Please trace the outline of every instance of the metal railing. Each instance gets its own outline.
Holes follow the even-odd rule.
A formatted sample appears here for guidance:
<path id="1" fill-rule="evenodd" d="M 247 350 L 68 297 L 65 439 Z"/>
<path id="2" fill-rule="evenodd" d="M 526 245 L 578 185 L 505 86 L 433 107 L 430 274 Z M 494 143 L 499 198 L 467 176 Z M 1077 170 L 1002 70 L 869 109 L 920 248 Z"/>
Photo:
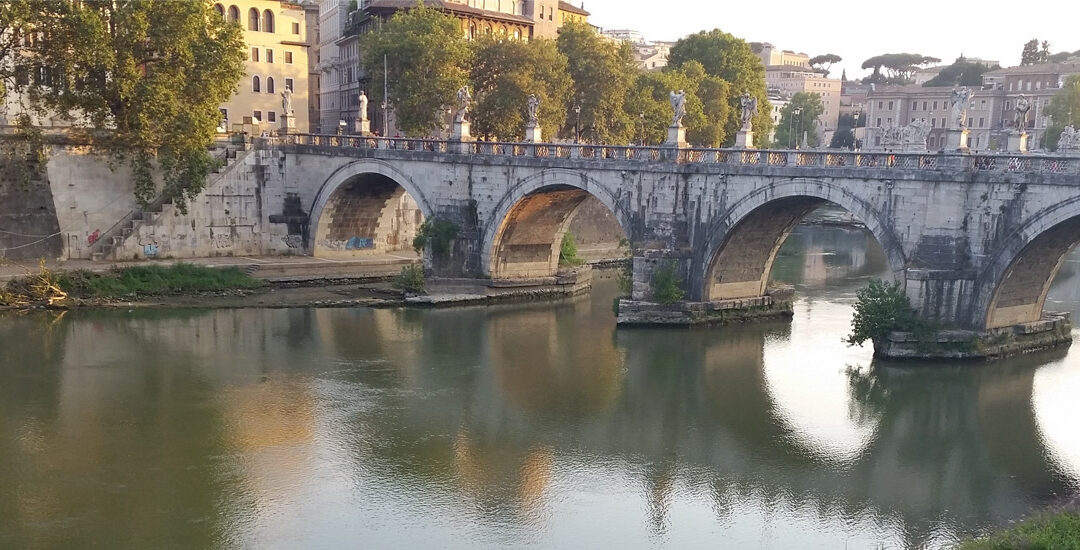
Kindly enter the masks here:
<path id="1" fill-rule="evenodd" d="M 303 134 L 290 134 L 263 139 L 265 143 L 381 150 L 463 154 L 491 157 L 509 157 L 551 159 L 579 159 L 595 161 L 629 161 L 659 163 L 742 165 L 807 168 L 844 168 L 893 169 L 909 171 L 957 171 L 1014 173 L 1080 174 L 1080 156 L 1029 154 L 909 153 L 830 151 L 687 148 L 652 146 L 625 146 L 561 143 L 536 143 L 444 140 L 440 139 Z"/>

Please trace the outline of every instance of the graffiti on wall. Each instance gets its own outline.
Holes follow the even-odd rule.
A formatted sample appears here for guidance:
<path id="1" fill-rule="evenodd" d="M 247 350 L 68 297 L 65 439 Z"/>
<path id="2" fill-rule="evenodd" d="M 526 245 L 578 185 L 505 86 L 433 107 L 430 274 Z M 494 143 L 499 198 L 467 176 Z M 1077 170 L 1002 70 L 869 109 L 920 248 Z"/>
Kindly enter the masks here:
<path id="1" fill-rule="evenodd" d="M 329 249 L 336 250 L 352 250 L 375 249 L 374 239 L 369 237 L 353 237 L 346 240 L 334 240 L 324 239 L 319 242 L 319 246 Z"/>

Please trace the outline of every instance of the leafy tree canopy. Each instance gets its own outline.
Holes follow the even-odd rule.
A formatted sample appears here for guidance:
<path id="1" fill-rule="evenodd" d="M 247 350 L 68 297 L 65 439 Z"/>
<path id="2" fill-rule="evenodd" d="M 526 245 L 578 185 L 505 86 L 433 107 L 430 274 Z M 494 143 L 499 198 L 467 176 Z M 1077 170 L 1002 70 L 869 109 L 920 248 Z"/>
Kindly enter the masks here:
<path id="1" fill-rule="evenodd" d="M 1036 37 L 1025 43 L 1022 51 L 1021 60 L 1021 65 L 1030 65 L 1044 63 L 1048 62 L 1050 56 L 1049 49 L 1050 44 L 1046 41 L 1040 42 Z"/>
<path id="2" fill-rule="evenodd" d="M 860 113 L 857 122 L 853 114 L 845 113 L 839 116 L 837 127 L 829 146 L 830 148 L 849 149 L 855 147 L 855 139 L 854 128 L 860 128 L 865 127 L 866 123 L 865 119 L 866 117 L 865 113 Z"/>
<path id="3" fill-rule="evenodd" d="M 584 22 L 574 21 L 561 26 L 556 46 L 568 61 L 568 70 L 573 82 L 571 109 L 576 105 L 581 106 L 580 125 L 583 138 L 593 142 L 616 143 L 626 143 L 633 139 L 635 126 L 623 107 L 626 97 L 637 71 L 630 45 L 625 43 L 613 43 L 604 39 L 590 26 Z M 575 113 L 568 114 L 562 135 L 570 137 L 574 135 L 579 116 Z"/>
<path id="4" fill-rule="evenodd" d="M 445 112 L 453 105 L 456 92 L 467 80 L 471 49 L 456 18 L 418 2 L 414 8 L 398 12 L 377 31 L 360 36 L 360 48 L 363 53 L 362 61 L 366 67 L 383 67 L 385 55 L 389 83 L 388 88 L 389 102 L 395 113 L 397 126 L 410 136 L 423 136 L 445 125 Z M 376 102 L 383 102 L 383 70 L 371 70 L 371 94 Z"/>
<path id="5" fill-rule="evenodd" d="M 982 77 L 983 73 L 1000 68 L 999 66 L 988 67 L 982 63 L 968 61 L 963 57 L 959 57 L 950 65 L 942 69 L 937 75 L 922 85 L 927 86 L 980 86 L 982 83 Z"/>
<path id="6" fill-rule="evenodd" d="M 1075 128 L 1080 127 L 1080 75 L 1074 75 L 1067 78 L 1062 89 L 1055 94 L 1045 112 L 1050 118 L 1050 124 L 1045 135 L 1046 147 L 1056 150 L 1059 139 L 1064 128 L 1071 125 Z"/>
<path id="7" fill-rule="evenodd" d="M 682 38 L 671 48 L 668 67 L 674 70 L 691 61 L 700 63 L 706 74 L 728 83 L 727 96 L 728 109 L 724 127 L 725 143 L 730 144 L 741 125 L 739 103 L 739 97 L 746 91 L 758 99 L 758 115 L 752 120 L 756 146 L 761 147 L 765 145 L 772 128 L 772 120 L 769 112 L 764 75 L 764 68 L 760 60 L 752 51 L 748 43 L 718 29 L 708 31 L 702 31 Z"/>
<path id="8" fill-rule="evenodd" d="M 899 53 L 897 54 L 884 54 L 872 57 L 864 61 L 861 67 L 865 69 L 872 69 L 873 73 L 867 78 L 865 82 L 876 83 L 893 83 L 900 84 L 912 82 L 916 70 L 926 65 L 940 62 L 940 58 L 908 53 Z M 885 69 L 886 73 L 882 75 L 882 69 Z"/>
<path id="9" fill-rule="evenodd" d="M 843 60 L 839 55 L 829 53 L 829 54 L 818 55 L 809 60 L 810 65 L 827 76 L 830 72 L 831 66 Z"/>
<path id="10" fill-rule="evenodd" d="M 526 111 L 527 97 L 531 94 L 537 95 L 541 101 L 538 113 L 539 122 L 544 136 L 555 137 L 566 120 L 573 84 L 567 69 L 567 58 L 557 49 L 554 41 L 546 39 L 535 39 L 529 42 L 500 40 L 486 38 L 477 43 L 470 78 L 475 88 L 476 99 L 472 111 L 473 130 L 479 135 L 493 136 L 505 140 L 518 140 L 523 138 L 527 115 Z"/>
<path id="11" fill-rule="evenodd" d="M 652 72 L 639 74 L 626 102 L 627 113 L 633 118 L 639 118 L 639 135 L 636 141 L 656 144 L 666 139 L 666 131 L 671 122 L 672 114 L 669 95 L 671 90 L 683 90 L 687 93 L 686 110 L 683 123 L 687 128 L 687 140 L 696 146 L 720 147 L 727 137 L 725 125 L 729 116 L 730 106 L 727 101 L 730 94 L 730 85 L 720 78 L 706 74 L 701 64 L 696 61 L 689 61 L 678 68 L 656 73 Z"/>
<path id="12" fill-rule="evenodd" d="M 798 92 L 791 99 L 781 110 L 781 119 L 776 129 L 775 142 L 780 147 L 794 147 L 803 141 L 803 136 L 805 136 L 806 145 L 813 147 L 819 146 L 820 140 L 816 131 L 817 120 L 824 112 L 824 105 L 820 97 L 816 94 L 808 92 Z M 795 114 L 795 109 L 799 109 L 799 115 Z"/>
<path id="13" fill-rule="evenodd" d="M 35 41 L 16 55 L 0 46 L 0 52 L 16 74 L 6 82 L 14 85 L 37 111 L 69 116 L 73 125 L 112 130 L 109 137 L 97 142 L 132 162 L 136 175 L 136 197 L 145 204 L 159 192 L 151 175 L 155 164 L 163 175 L 162 195 L 184 210 L 187 200 L 199 194 L 214 163 L 207 151 L 220 121 L 219 106 L 230 98 L 243 74 L 246 48 L 239 24 L 225 22 L 212 8 L 209 1 L 175 2 L 166 0 L 57 2 L 46 0 L 13 0 L 0 7 L 0 21 L 28 33 L 32 28 Z"/>

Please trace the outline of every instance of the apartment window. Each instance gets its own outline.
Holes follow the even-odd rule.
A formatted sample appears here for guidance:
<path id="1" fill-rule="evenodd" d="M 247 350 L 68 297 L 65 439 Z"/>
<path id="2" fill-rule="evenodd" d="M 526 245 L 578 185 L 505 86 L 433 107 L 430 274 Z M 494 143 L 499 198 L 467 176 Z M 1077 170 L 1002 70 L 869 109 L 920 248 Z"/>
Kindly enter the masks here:
<path id="1" fill-rule="evenodd" d="M 968 120 L 967 124 L 969 128 L 970 127 L 973 126 L 973 117 L 969 117 Z"/>
<path id="2" fill-rule="evenodd" d="M 980 128 L 984 127 L 985 119 L 982 117 L 980 117 L 979 120 L 979 126 Z"/>
<path id="3" fill-rule="evenodd" d="M 881 118 L 877 118 L 876 122 L 876 126 L 880 128 L 882 125 L 882 120 Z"/>
<path id="4" fill-rule="evenodd" d="M 271 94 L 275 93 L 275 83 L 273 77 L 267 77 L 266 82 L 266 92 Z"/>
<path id="5" fill-rule="evenodd" d="M 293 62 L 293 55 L 291 51 L 288 51 L 284 52 L 284 63 L 288 64 L 292 64 Z"/>
<path id="6" fill-rule="evenodd" d="M 258 62 L 259 60 L 259 49 L 256 47 L 252 47 L 251 50 L 251 61 L 254 62 Z"/>
<path id="7" fill-rule="evenodd" d="M 274 33 L 274 17 L 272 12 L 268 9 L 263 11 L 262 30 L 265 32 Z"/>
<path id="8" fill-rule="evenodd" d="M 938 103 L 939 102 L 935 101 L 933 103 L 933 109 L 936 110 L 938 109 Z"/>
<path id="9" fill-rule="evenodd" d="M 881 101 L 879 101 L 877 106 L 879 110 L 883 108 L 883 102 Z"/>
<path id="10" fill-rule="evenodd" d="M 891 126 L 893 124 L 893 120 L 890 116 L 888 119 L 887 117 L 887 124 Z"/>
<path id="11" fill-rule="evenodd" d="M 253 113 L 253 118 L 255 121 L 262 122 L 262 111 L 260 110 L 254 110 Z"/>
<path id="12" fill-rule="evenodd" d="M 941 119 L 941 126 L 944 127 L 946 126 L 946 120 L 943 116 Z"/>
<path id="13" fill-rule="evenodd" d="M 291 91 L 295 91 L 294 86 L 293 78 L 285 78 L 285 88 Z"/>
<path id="14" fill-rule="evenodd" d="M 225 9 L 223 5 L 219 3 L 214 5 L 214 9 L 217 14 L 224 19 L 225 19 Z"/>
<path id="15" fill-rule="evenodd" d="M 238 22 L 240 19 L 240 12 L 238 7 L 234 5 L 231 5 L 228 11 L 228 22 Z"/>
<path id="16" fill-rule="evenodd" d="M 913 117 L 912 116 L 911 123 L 913 123 L 917 120 L 915 119 L 917 118 Z"/>
<path id="17" fill-rule="evenodd" d="M 923 109 L 925 111 L 929 109 L 927 109 L 927 101 L 923 101 L 922 107 L 922 111 Z"/>
<path id="18" fill-rule="evenodd" d="M 276 122 L 276 113 L 272 110 L 267 112 L 267 118 L 268 122 Z"/>
<path id="19" fill-rule="evenodd" d="M 260 77 L 256 75 L 252 79 L 252 92 L 261 92 L 261 82 Z"/>
<path id="20" fill-rule="evenodd" d="M 893 101 L 889 101 L 888 105 L 888 109 L 891 110 L 895 109 L 894 108 L 894 103 Z"/>
<path id="21" fill-rule="evenodd" d="M 911 108 L 912 111 L 917 111 L 918 109 L 918 102 L 916 101 L 912 101 Z"/>
<path id="22" fill-rule="evenodd" d="M 269 63 L 274 63 L 274 52 L 273 50 L 268 48 L 266 51 L 266 62 Z"/>
<path id="23" fill-rule="evenodd" d="M 292 34 L 297 35 L 301 34 L 300 33 L 300 26 L 298 22 L 293 22 L 292 25 Z"/>
<path id="24" fill-rule="evenodd" d="M 932 129 L 933 128 L 937 126 L 936 124 L 936 120 L 935 118 L 931 118 L 930 121 Z"/>
<path id="25" fill-rule="evenodd" d="M 258 10 L 254 8 L 251 8 L 248 13 L 248 31 L 259 31 L 259 24 L 260 16 Z"/>

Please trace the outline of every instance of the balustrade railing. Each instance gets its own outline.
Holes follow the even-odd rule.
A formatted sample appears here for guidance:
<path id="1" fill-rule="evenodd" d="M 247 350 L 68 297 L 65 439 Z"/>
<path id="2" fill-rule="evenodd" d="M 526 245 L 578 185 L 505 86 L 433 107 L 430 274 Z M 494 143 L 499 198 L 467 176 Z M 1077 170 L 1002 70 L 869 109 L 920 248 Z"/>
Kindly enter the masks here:
<path id="1" fill-rule="evenodd" d="M 525 158 L 606 161 L 666 162 L 697 164 L 729 164 L 779 167 L 818 168 L 890 169 L 918 171 L 960 170 L 965 171 L 1007 173 L 1036 172 L 1055 174 L 1080 174 L 1080 156 L 1021 155 L 1011 154 L 913 153 L 786 150 L 675 148 L 656 146 L 625 146 L 561 143 L 533 143 L 477 141 L 465 142 L 441 139 L 303 134 L 289 134 L 284 136 L 264 138 L 264 142 L 276 144 L 440 153 L 460 153 L 484 156 L 499 156 Z"/>

